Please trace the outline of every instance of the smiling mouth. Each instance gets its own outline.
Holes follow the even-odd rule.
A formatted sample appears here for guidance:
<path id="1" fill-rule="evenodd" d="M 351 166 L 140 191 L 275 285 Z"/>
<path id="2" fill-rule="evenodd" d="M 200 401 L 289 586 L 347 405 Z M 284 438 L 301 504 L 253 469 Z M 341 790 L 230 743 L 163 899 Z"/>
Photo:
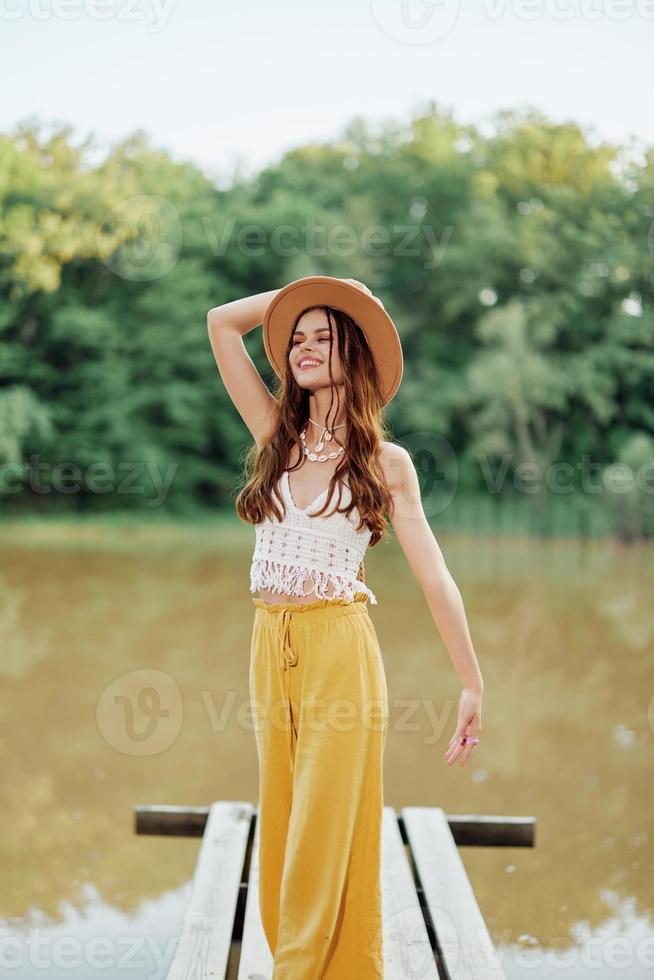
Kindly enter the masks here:
<path id="1" fill-rule="evenodd" d="M 311 360 L 307 359 L 299 362 L 299 369 L 303 370 L 313 368 L 320 366 L 322 362 L 315 360 Z"/>

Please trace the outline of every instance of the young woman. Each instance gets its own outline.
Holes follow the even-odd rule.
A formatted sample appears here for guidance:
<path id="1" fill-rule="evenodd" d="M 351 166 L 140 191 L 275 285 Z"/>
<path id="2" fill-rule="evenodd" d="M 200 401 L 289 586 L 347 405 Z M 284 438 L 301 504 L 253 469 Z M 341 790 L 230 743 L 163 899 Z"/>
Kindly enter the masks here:
<path id="1" fill-rule="evenodd" d="M 387 514 L 463 684 L 456 728 L 444 755 L 448 765 L 465 764 L 479 739 L 483 685 L 460 594 L 423 512 L 417 475 L 408 451 L 388 440 L 382 412 L 399 387 L 404 366 L 398 333 L 380 301 L 361 282 L 316 276 L 214 308 L 207 315 L 210 341 L 223 383 L 255 441 L 246 460 L 247 481 L 235 501 L 238 515 L 257 529 L 250 579 L 254 610 L 249 679 L 255 714 L 259 773 L 259 903 L 262 922 L 274 963 L 273 980 L 370 980 L 383 977 L 381 878 L 382 766 L 388 723 L 388 699 L 383 660 L 367 605 L 378 601 L 365 579 L 363 555 L 385 535 Z M 241 337 L 262 323 L 265 352 L 279 380 L 271 394 L 246 351 Z"/>

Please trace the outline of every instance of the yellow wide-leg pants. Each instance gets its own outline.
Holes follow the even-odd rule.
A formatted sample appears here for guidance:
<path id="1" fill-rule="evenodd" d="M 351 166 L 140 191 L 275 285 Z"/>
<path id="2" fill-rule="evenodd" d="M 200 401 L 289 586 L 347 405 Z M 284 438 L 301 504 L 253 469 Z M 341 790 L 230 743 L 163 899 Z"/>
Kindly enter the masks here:
<path id="1" fill-rule="evenodd" d="M 255 596 L 249 680 L 259 765 L 259 905 L 263 927 L 274 962 L 273 980 L 374 980 L 383 977 L 383 950 L 381 884 L 381 833 L 383 802 L 383 758 L 388 725 L 388 699 L 385 672 L 376 632 L 368 613 L 367 599 L 320 599 L 304 604 L 267 604 Z"/>

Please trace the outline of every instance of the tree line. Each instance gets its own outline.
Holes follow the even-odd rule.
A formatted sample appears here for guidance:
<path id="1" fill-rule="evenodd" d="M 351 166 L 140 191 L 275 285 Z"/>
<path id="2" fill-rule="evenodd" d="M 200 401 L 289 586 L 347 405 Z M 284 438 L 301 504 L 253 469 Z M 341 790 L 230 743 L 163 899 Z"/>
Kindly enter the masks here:
<path id="1" fill-rule="evenodd" d="M 376 125 L 355 117 L 335 140 L 296 147 L 254 174 L 236 169 L 220 180 L 153 147 L 144 132 L 136 132 L 100 156 L 92 136 L 76 143 L 72 131 L 31 120 L 0 136 L 0 505 L 4 515 L 67 512 L 232 510 L 244 453 L 251 439 L 221 384 L 207 340 L 206 311 L 236 297 L 276 288 L 302 275 L 325 274 L 362 280 L 382 299 L 401 333 L 405 359 L 404 382 L 387 411 L 394 435 L 414 456 L 430 518 L 444 513 L 448 501 L 464 494 L 533 507 L 538 513 L 567 502 L 580 513 L 601 505 L 617 532 L 630 537 L 654 533 L 654 405 L 654 152 L 594 142 L 576 124 L 559 125 L 533 111 L 498 113 L 483 133 L 429 104 L 406 121 Z M 258 330 L 245 343 L 266 381 L 273 380 Z"/>

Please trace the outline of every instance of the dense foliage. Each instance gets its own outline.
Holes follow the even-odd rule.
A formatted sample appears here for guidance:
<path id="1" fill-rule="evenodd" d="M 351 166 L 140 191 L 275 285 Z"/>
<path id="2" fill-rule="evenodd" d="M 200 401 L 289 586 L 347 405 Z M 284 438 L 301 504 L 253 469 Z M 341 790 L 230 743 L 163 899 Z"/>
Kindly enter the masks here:
<path id="1" fill-rule="evenodd" d="M 221 385 L 206 335 L 206 313 L 210 306 L 277 287 L 304 274 L 325 274 L 362 279 L 380 296 L 399 328 L 405 353 L 405 379 L 388 412 L 395 438 L 411 449 L 424 481 L 438 479 L 434 501 L 441 492 L 544 501 L 569 497 L 582 509 L 600 497 L 622 534 L 653 533 L 654 455 L 654 151 L 641 156 L 620 147 L 594 143 L 575 125 L 554 125 L 536 113 L 501 113 L 485 135 L 430 107 L 408 122 L 374 128 L 357 118 L 334 143 L 297 147 L 254 176 L 235 173 L 219 186 L 189 162 L 176 162 L 137 133 L 100 157 L 91 139 L 76 145 L 69 130 L 48 131 L 31 122 L 0 138 L 0 500 L 4 514 L 59 510 L 231 508 L 249 435 Z M 271 377 L 258 330 L 245 340 L 265 379 Z"/>

